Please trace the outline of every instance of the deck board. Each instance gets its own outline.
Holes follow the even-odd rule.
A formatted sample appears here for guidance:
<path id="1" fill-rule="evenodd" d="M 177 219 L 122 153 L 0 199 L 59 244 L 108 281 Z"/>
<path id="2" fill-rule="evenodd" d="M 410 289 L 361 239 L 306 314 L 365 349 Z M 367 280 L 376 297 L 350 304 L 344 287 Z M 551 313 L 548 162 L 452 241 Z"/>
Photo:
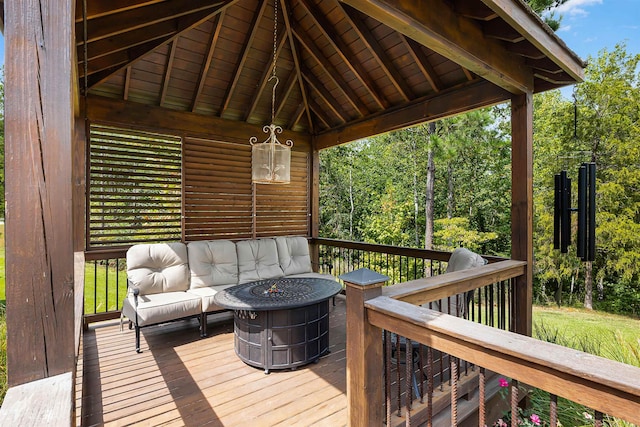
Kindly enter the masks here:
<path id="1" fill-rule="evenodd" d="M 248 366 L 236 356 L 233 347 L 233 327 L 231 323 L 209 325 L 209 337 L 200 340 L 196 320 L 181 321 L 142 330 L 141 343 L 143 354 L 136 354 L 134 347 L 134 332 L 125 328 L 121 333 L 119 322 L 103 322 L 92 326 L 85 332 L 78 367 L 76 402 L 77 424 L 84 426 L 104 425 L 117 426 L 135 425 L 172 426 L 233 426 L 248 425 L 269 426 L 316 425 L 339 426 L 347 423 L 345 332 L 346 317 L 343 297 L 338 297 L 330 315 L 330 353 L 315 363 L 294 370 L 274 371 L 266 376 L 263 370 Z"/>

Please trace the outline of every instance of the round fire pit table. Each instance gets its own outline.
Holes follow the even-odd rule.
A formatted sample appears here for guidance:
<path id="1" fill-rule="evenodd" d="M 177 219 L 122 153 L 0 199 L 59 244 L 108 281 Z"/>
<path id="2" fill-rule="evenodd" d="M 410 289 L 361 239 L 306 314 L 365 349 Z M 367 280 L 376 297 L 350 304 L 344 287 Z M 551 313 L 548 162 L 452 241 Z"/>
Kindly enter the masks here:
<path id="1" fill-rule="evenodd" d="M 216 293 L 214 298 L 217 305 L 234 311 L 234 331 L 235 351 L 239 358 L 249 365 L 264 369 L 267 374 L 273 369 L 288 369 L 314 362 L 329 351 L 329 300 L 342 290 L 341 285 L 336 281 L 318 278 L 279 278 L 251 282 L 231 287 Z"/>

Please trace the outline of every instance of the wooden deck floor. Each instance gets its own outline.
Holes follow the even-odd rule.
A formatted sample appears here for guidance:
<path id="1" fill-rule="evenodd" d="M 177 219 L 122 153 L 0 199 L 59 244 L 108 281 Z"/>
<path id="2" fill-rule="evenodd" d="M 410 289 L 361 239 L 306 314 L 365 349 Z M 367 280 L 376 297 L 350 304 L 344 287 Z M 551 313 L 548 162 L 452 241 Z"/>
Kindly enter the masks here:
<path id="1" fill-rule="evenodd" d="M 234 351 L 232 323 L 209 325 L 209 337 L 200 340 L 196 321 L 182 321 L 142 330 L 142 355 L 134 351 L 134 332 L 125 328 L 121 333 L 118 320 L 95 325 L 85 331 L 78 371 L 77 386 L 77 425 L 88 426 L 100 425 L 263 426 L 279 426 L 314 425 L 337 426 L 346 425 L 345 323 L 346 319 L 344 299 L 338 296 L 330 318 L 330 352 L 316 364 L 311 364 L 293 371 L 275 371 L 266 376 L 263 370 L 251 367 L 239 360 Z"/>

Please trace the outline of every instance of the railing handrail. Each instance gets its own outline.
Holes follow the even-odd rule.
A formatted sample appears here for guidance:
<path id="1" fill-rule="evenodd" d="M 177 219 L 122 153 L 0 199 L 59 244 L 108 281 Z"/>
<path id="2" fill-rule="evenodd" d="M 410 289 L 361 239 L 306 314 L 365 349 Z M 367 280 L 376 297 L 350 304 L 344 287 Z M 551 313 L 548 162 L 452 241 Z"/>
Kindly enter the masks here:
<path id="1" fill-rule="evenodd" d="M 386 245 L 369 243 L 325 238 L 313 238 L 309 240 L 312 244 L 316 244 L 359 250 L 396 255 L 435 260 L 447 262 L 451 256 L 451 252 L 398 246 Z M 507 258 L 482 255 L 491 263 L 504 260 Z"/>
<path id="2" fill-rule="evenodd" d="M 393 332 L 475 364 L 500 373 L 532 386 L 563 397 L 605 413 L 640 425 L 640 368 L 607 359 L 507 331 L 491 327 L 435 311 L 387 296 L 379 296 L 365 302 L 366 318 L 371 325 Z"/>
<path id="3" fill-rule="evenodd" d="M 505 260 L 475 268 L 409 281 L 383 288 L 382 292 L 384 296 L 419 305 L 476 289 L 488 285 L 520 276 L 525 273 L 526 262 L 514 260 Z"/>

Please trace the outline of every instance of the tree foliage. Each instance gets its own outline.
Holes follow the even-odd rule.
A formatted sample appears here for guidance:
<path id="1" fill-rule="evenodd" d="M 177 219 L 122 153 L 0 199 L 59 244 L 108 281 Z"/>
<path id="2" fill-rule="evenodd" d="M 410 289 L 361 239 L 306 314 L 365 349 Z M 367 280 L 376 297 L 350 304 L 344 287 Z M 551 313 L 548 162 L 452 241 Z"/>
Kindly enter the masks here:
<path id="1" fill-rule="evenodd" d="M 482 253 L 510 256 L 511 159 L 509 107 L 501 106 L 476 111 L 437 122 L 431 133 L 427 124 L 338 147 L 321 152 L 321 236 L 405 246 L 424 247 L 425 212 L 428 153 L 432 153 L 435 170 L 434 203 L 434 249 L 451 250 L 461 244 Z M 595 306 L 621 312 L 640 313 L 640 96 L 638 87 L 640 55 L 629 55 L 621 44 L 612 51 L 602 51 L 597 58 L 589 58 L 585 82 L 574 88 L 574 100 L 564 98 L 559 90 L 538 94 L 534 98 L 534 220 L 535 292 L 540 301 L 552 300 L 568 302 L 567 293 L 582 294 L 585 288 L 585 265 L 575 255 L 575 247 L 571 245 L 569 255 L 553 249 L 553 197 L 554 175 L 564 168 L 574 180 L 572 207 L 577 205 L 575 198 L 578 166 L 585 161 L 595 161 L 597 166 L 597 202 L 596 259 L 592 266 L 596 291 Z"/>

